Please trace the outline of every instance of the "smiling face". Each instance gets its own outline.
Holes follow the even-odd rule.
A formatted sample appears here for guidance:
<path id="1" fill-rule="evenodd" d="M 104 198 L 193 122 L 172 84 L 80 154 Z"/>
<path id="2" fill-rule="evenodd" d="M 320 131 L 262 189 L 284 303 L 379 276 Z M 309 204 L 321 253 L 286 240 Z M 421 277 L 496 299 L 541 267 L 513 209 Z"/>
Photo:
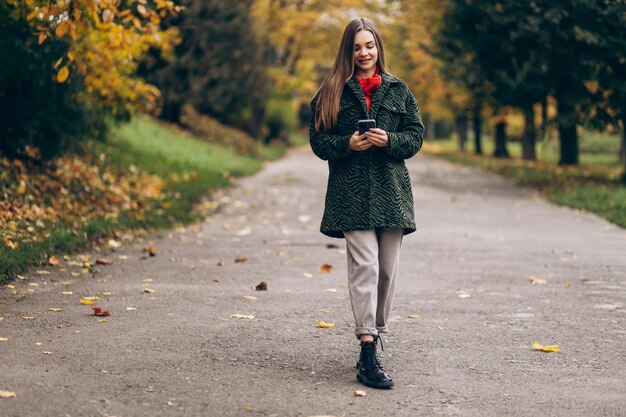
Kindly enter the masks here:
<path id="1" fill-rule="evenodd" d="M 378 51 L 373 34 L 368 30 L 360 30 L 355 34 L 354 43 L 354 51 L 353 55 L 354 59 L 356 76 L 360 78 L 371 77 L 375 71 L 378 58 Z"/>

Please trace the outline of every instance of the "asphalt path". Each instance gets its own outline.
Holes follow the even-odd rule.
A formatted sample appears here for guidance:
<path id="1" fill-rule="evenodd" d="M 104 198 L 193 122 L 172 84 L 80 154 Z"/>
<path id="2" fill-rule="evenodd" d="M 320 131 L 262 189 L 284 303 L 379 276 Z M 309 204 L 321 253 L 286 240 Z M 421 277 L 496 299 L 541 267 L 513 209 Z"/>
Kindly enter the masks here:
<path id="1" fill-rule="evenodd" d="M 16 394 L 13 398 L 0 398 L 0 417 L 85 416 L 432 416 L 626 416 L 626 231 L 590 214 L 555 206 L 499 177 L 462 167 L 423 154 L 407 161 L 413 183 L 418 231 L 404 238 L 397 291 L 381 360 L 396 382 L 394 390 L 380 391 L 364 387 L 356 382 L 354 365 L 359 351 L 347 289 L 345 243 L 319 234 L 328 167 L 306 148 L 299 148 L 233 187 L 214 193 L 205 205 L 214 211 L 202 223 L 147 235 L 116 248 L 71 255 L 55 267 L 34 268 L 0 289 L 0 390 Z M 79 299 L 96 296 L 95 306 L 111 313 L 101 318 Z M 560 352 L 543 352 L 532 349 L 533 342 L 559 346 Z M 81 268 L 83 260 L 92 263 L 98 258 L 109 258 L 113 264 Z M 316 320 L 337 324 L 330 328 L 316 327 Z M 152 243 L 157 256 L 143 252 Z M 266 291 L 253 289 L 263 281 L 267 283 Z M 354 397 L 355 390 L 365 390 L 366 397 Z"/>

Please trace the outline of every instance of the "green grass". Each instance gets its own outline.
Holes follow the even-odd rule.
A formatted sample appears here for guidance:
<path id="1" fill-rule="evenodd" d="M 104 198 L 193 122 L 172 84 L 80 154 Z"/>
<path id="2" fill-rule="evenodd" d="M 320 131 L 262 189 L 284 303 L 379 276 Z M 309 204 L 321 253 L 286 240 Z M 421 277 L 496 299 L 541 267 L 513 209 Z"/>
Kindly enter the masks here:
<path id="1" fill-rule="evenodd" d="M 167 126 L 146 117 L 138 117 L 129 123 L 113 128 L 106 142 L 90 141 L 84 142 L 84 154 L 105 155 L 107 162 L 117 170 L 125 172 L 130 169 L 137 169 L 160 176 L 166 180 L 168 198 L 161 202 L 155 202 L 152 209 L 139 216 L 127 212 L 116 219 L 98 218 L 77 224 L 64 221 L 48 226 L 44 232 L 47 237 L 38 242 L 23 243 L 14 250 L 0 245 L 0 282 L 32 265 L 45 264 L 49 256 L 67 254 L 86 247 L 91 243 L 112 235 L 115 231 L 156 229 L 169 227 L 176 224 L 186 224 L 199 220 L 201 216 L 192 210 L 199 197 L 217 187 L 228 186 L 231 177 L 249 175 L 259 170 L 265 160 L 278 158 L 284 154 L 285 148 L 273 146 L 261 146 L 256 156 L 246 156 L 237 154 L 223 147 L 203 141 L 181 130 Z"/>
<path id="2" fill-rule="evenodd" d="M 524 161 L 520 159 L 521 145 L 515 142 L 508 143 L 508 148 L 511 158 L 507 159 L 490 157 L 495 147 L 491 138 L 484 139 L 483 148 L 484 156 L 473 155 L 473 143 L 469 143 L 465 153 L 457 152 L 457 142 L 451 139 L 427 142 L 424 147 L 424 152 L 438 155 L 451 162 L 490 171 L 513 180 L 516 184 L 531 187 L 538 190 L 549 200 L 555 203 L 594 213 L 626 229 L 626 187 L 620 183 L 623 170 L 618 156 L 620 143 L 618 136 L 589 132 L 584 132 L 580 140 L 580 165 L 571 167 L 558 166 L 559 152 L 557 140 L 540 142 L 537 146 L 537 161 Z"/>

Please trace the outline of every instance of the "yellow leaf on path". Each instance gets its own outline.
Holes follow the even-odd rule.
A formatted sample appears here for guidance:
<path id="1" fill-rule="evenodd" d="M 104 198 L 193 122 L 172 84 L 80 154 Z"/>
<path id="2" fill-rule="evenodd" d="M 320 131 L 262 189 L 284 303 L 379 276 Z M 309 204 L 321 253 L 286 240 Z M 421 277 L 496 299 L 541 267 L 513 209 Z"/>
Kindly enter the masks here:
<path id="1" fill-rule="evenodd" d="M 15 392 L 9 391 L 0 390 L 0 398 L 11 398 L 16 396 Z"/>
<path id="2" fill-rule="evenodd" d="M 91 305 L 95 304 L 95 301 L 93 301 L 85 299 L 80 299 L 80 303 L 84 305 Z"/>
<path id="3" fill-rule="evenodd" d="M 0 337 L 0 341 L 5 342 L 3 341 L 8 341 L 9 339 L 5 337 Z"/>
<path id="4" fill-rule="evenodd" d="M 62 311 L 64 309 L 62 308 L 49 308 L 49 311 L 58 312 Z"/>
<path id="5" fill-rule="evenodd" d="M 557 345 L 553 345 L 545 346 L 541 345 L 538 341 L 534 341 L 532 345 L 532 348 L 537 351 L 548 352 L 559 352 L 560 350 L 559 346 Z"/>
<path id="6" fill-rule="evenodd" d="M 244 299 L 254 301 L 252 300 L 257 300 L 258 298 L 258 297 L 247 295 L 243 297 Z"/>
<path id="7" fill-rule="evenodd" d="M 61 68 L 57 74 L 56 79 L 57 82 L 59 83 L 63 83 L 68 79 L 69 75 L 69 68 L 66 66 L 65 66 Z"/>
<path id="8" fill-rule="evenodd" d="M 321 266 L 320 265 L 319 272 L 322 273 L 328 273 L 332 270 L 333 266 L 329 264 L 325 264 Z"/>
<path id="9" fill-rule="evenodd" d="M 48 351 L 43 351 L 42 353 L 46 355 L 49 355 L 53 353 L 49 351 Z"/>
<path id="10" fill-rule="evenodd" d="M 547 284 L 547 280 L 544 278 L 542 278 L 534 276 L 529 276 L 528 279 L 532 284 L 540 285 L 544 285 Z"/>
<path id="11" fill-rule="evenodd" d="M 233 318 L 242 319 L 253 319 L 256 317 L 253 315 L 244 315 L 237 313 L 235 314 L 233 314 L 229 317 Z"/>
<path id="12" fill-rule="evenodd" d="M 59 264 L 59 260 L 54 256 L 50 256 L 49 259 L 49 264 L 53 266 L 58 266 Z"/>
<path id="13" fill-rule="evenodd" d="M 36 273 L 41 275 L 45 275 L 50 274 L 50 272 L 46 270 L 37 270 Z"/>
<path id="14" fill-rule="evenodd" d="M 83 297 L 83 299 L 88 300 L 98 300 L 101 298 L 98 296 L 85 296 L 87 297 Z"/>
<path id="15" fill-rule="evenodd" d="M 106 319 L 99 319 L 98 321 L 99 323 L 103 323 L 109 321 Z"/>
<path id="16" fill-rule="evenodd" d="M 332 322 L 326 322 L 318 320 L 316 320 L 316 326 L 322 328 L 328 328 L 335 327 L 336 325 L 336 323 Z"/>
<path id="17" fill-rule="evenodd" d="M 71 291 L 63 291 L 62 294 L 65 295 L 73 295 L 73 292 Z"/>
<path id="18" fill-rule="evenodd" d="M 35 316 L 22 316 L 22 319 L 27 320 L 35 320 L 38 318 Z"/>
<path id="19" fill-rule="evenodd" d="M 10 289 L 14 289 L 15 287 L 16 286 L 12 284 L 8 284 L 7 283 L 6 288 Z"/>

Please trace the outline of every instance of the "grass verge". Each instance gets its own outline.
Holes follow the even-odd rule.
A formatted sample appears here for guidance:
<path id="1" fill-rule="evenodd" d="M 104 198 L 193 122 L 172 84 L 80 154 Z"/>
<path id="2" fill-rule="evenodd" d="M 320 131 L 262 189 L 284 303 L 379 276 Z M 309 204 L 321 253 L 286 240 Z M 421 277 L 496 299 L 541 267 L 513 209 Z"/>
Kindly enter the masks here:
<path id="1" fill-rule="evenodd" d="M 113 129 L 107 142 L 86 141 L 79 159 L 86 167 L 73 166 L 68 170 L 81 169 L 102 173 L 107 170 L 107 188 L 115 189 L 118 185 L 111 178 L 123 178 L 128 172 L 144 174 L 158 180 L 163 186 L 153 199 L 129 205 L 129 194 L 118 200 L 127 208 L 109 207 L 102 209 L 95 202 L 90 213 L 80 209 L 81 214 L 68 217 L 61 215 L 53 220 L 35 220 L 32 216 L 32 206 L 46 207 L 46 200 L 55 199 L 48 187 L 45 192 L 33 189 L 33 195 L 38 197 L 21 206 L 27 208 L 25 216 L 16 209 L 15 221 L 0 225 L 0 236 L 5 240 L 0 242 L 0 282 L 22 271 L 29 266 L 45 264 L 51 255 L 71 253 L 119 232 L 143 233 L 147 230 L 169 227 L 176 224 L 187 224 L 200 219 L 201 215 L 193 210 L 198 199 L 212 189 L 228 185 L 232 177 L 249 175 L 259 170 L 265 160 L 276 159 L 283 155 L 285 148 L 270 146 L 260 146 L 254 156 L 241 155 L 221 146 L 209 143 L 178 129 L 158 122 L 146 117 L 137 117 L 131 122 Z M 0 183 L 1 191 L 12 198 L 22 193 L 25 201 L 34 185 L 58 178 L 58 170 L 64 166 L 54 163 L 39 170 L 35 182 L 32 172 L 22 168 L 15 177 L 8 176 Z M 86 184 L 75 187 L 76 180 L 66 187 L 76 205 L 88 206 L 91 201 L 105 201 L 109 204 L 111 199 L 94 200 L 94 190 Z M 10 188 L 16 182 L 16 178 L 23 178 L 30 188 L 17 191 Z M 82 196 L 89 189 L 89 199 Z M 115 215 L 110 215 L 111 209 L 115 209 Z M 34 234 L 36 238 L 23 238 Z"/>

